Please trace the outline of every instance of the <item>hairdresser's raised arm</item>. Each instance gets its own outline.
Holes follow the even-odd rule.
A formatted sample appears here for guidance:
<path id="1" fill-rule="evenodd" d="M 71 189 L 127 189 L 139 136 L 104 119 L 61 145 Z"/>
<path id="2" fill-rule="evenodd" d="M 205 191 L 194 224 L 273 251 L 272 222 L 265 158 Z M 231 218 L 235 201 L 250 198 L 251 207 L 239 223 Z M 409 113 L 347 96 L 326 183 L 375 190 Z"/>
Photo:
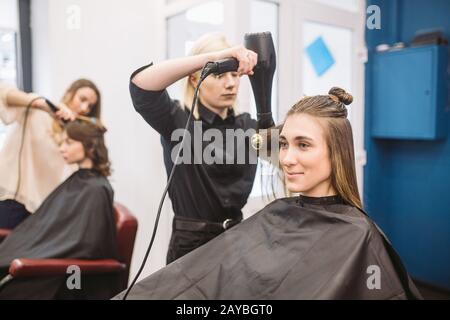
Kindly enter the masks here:
<path id="1" fill-rule="evenodd" d="M 236 58 L 240 63 L 238 72 L 244 75 L 251 75 L 253 69 L 257 62 L 257 54 L 249 50 L 242 46 L 236 46 L 225 50 L 193 56 L 169 60 L 151 66 L 138 73 L 133 77 L 132 82 L 142 89 L 150 91 L 160 91 L 165 89 L 177 81 L 202 69 L 207 62 L 213 61 L 217 61 L 229 58 Z"/>
<path id="2" fill-rule="evenodd" d="M 53 114 L 51 109 L 48 105 L 44 97 L 40 97 L 33 93 L 29 94 L 19 90 L 14 89 L 7 92 L 7 104 L 11 106 L 18 107 L 29 107 L 37 109 Z M 75 113 L 68 108 L 65 104 L 61 103 L 57 105 L 58 110 L 55 114 L 57 118 L 72 121 L 76 119 Z"/>
<path id="3" fill-rule="evenodd" d="M 22 107 L 26 107 L 30 105 L 33 108 L 40 109 L 45 111 L 50 112 L 50 109 L 45 102 L 45 98 L 37 96 L 36 94 L 29 94 L 19 90 L 14 89 L 7 92 L 7 103 L 9 106 Z"/>

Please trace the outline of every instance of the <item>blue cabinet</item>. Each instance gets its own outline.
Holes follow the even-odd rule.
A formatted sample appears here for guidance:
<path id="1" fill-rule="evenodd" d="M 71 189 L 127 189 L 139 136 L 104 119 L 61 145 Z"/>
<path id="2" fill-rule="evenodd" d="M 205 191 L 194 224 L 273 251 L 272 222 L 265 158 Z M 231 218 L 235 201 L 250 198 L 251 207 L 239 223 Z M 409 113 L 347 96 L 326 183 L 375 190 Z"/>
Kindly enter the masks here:
<path id="1" fill-rule="evenodd" d="M 391 139 L 434 140 L 443 138 L 447 135 L 448 112 L 446 112 L 447 96 L 447 71 L 448 49 L 444 46 L 425 46 L 375 54 L 373 62 L 373 100 L 371 132 L 373 137 L 378 138 Z"/>

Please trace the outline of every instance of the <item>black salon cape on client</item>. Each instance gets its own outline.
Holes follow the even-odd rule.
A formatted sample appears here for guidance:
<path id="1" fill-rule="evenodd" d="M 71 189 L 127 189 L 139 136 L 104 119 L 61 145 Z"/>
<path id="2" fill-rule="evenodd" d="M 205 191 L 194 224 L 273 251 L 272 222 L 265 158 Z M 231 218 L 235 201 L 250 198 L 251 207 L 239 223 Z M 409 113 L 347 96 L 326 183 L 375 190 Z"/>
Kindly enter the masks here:
<path id="1" fill-rule="evenodd" d="M 50 195 L 36 212 L 15 229 L 13 233 L 0 245 L 0 279 L 7 275 L 10 263 L 17 258 L 55 259 L 64 258 L 89 259 L 117 259 L 117 246 L 113 208 L 113 191 L 107 179 L 91 170 L 81 169 L 73 174 Z M 0 299 L 38 299 L 69 298 L 108 299 L 117 294 L 115 276 L 82 276 L 81 285 L 81 290 L 70 291 L 66 289 L 66 277 L 48 277 L 21 279 L 14 279 L 0 290 Z"/>
<path id="2" fill-rule="evenodd" d="M 298 197 L 278 200 L 272 203 L 255 215 L 203 246 L 152 275 L 136 285 L 129 295 L 127 299 L 214 299 L 218 300 L 277 299 L 415 299 L 421 297 L 394 251 L 371 220 L 356 208 L 347 205 L 338 197 L 314 198 Z M 372 270 L 378 271 L 380 281 L 378 286 Z M 121 293 L 115 299 L 121 299 L 125 293 Z"/>

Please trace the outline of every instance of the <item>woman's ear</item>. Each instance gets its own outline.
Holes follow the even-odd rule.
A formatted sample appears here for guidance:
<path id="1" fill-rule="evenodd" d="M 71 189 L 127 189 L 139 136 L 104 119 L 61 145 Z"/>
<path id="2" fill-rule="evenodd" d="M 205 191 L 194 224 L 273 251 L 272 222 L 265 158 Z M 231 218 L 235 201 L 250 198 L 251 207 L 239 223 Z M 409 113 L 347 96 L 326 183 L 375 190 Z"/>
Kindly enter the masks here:
<path id="1" fill-rule="evenodd" d="M 197 86 L 198 82 L 197 76 L 194 74 L 193 74 L 189 76 L 189 81 L 191 85 L 195 88 Z"/>

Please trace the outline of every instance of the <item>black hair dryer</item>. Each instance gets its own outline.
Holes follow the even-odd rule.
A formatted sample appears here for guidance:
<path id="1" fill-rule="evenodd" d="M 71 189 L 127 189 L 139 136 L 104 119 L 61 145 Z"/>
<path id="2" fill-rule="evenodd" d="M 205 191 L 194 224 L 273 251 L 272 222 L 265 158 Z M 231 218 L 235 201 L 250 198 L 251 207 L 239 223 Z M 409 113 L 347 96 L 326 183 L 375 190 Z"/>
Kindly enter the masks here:
<path id="1" fill-rule="evenodd" d="M 249 76 L 255 99 L 257 111 L 258 123 L 258 129 L 267 129 L 274 126 L 274 122 L 272 114 L 272 92 L 273 80 L 276 68 L 276 54 L 271 32 L 265 32 L 263 33 L 249 33 L 245 35 L 245 47 L 250 50 L 255 51 L 258 55 L 258 61 L 256 66 L 254 69 L 254 75 Z"/>

